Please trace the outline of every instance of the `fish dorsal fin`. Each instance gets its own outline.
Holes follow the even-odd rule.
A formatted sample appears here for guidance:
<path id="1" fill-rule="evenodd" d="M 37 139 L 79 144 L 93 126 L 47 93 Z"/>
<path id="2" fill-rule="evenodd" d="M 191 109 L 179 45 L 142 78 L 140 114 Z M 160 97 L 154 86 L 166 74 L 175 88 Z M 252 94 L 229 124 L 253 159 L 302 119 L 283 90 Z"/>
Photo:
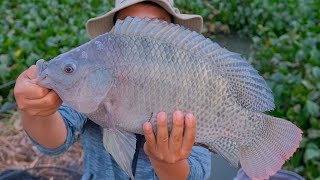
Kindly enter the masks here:
<path id="1" fill-rule="evenodd" d="M 238 103 L 249 110 L 263 112 L 273 110 L 274 106 L 274 100 L 271 89 L 270 89 L 265 81 L 251 65 L 250 63 L 243 58 L 239 54 L 231 52 L 214 42 L 200 34 L 192 31 L 182 26 L 175 24 L 170 24 L 164 21 L 160 21 L 157 19 L 151 19 L 147 18 L 141 19 L 137 17 L 133 18 L 128 16 L 125 20 L 118 20 L 111 33 L 121 35 L 142 37 L 156 40 L 159 42 L 172 44 L 173 46 L 178 47 L 187 51 L 198 57 L 207 61 L 220 71 L 222 76 L 228 79 L 233 88 L 235 94 L 237 98 Z"/>

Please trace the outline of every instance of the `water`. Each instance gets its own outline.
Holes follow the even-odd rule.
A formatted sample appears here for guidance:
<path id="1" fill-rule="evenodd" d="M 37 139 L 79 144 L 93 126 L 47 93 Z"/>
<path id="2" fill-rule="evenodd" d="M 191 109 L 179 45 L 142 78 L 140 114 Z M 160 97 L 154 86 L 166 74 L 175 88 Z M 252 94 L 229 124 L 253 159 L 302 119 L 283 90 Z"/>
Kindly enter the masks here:
<path id="1" fill-rule="evenodd" d="M 241 36 L 235 34 L 227 35 L 217 34 L 219 35 L 216 35 L 212 38 L 211 39 L 219 44 L 220 46 L 225 48 L 229 50 L 230 51 L 238 53 L 244 55 L 244 57 L 248 57 L 252 50 L 252 42 L 250 38 L 243 37 L 239 37 Z"/>

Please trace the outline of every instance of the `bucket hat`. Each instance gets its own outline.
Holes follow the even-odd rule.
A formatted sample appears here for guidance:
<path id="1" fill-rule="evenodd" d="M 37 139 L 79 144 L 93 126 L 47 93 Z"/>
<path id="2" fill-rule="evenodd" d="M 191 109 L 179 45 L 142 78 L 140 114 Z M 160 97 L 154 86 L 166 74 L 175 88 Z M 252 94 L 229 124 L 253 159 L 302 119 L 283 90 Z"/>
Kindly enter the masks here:
<path id="1" fill-rule="evenodd" d="M 95 37 L 110 31 L 114 25 L 114 15 L 119 11 L 125 8 L 141 2 L 148 1 L 153 2 L 157 4 L 167 11 L 167 12 L 173 16 L 174 22 L 176 24 L 178 24 L 190 29 L 191 30 L 195 31 L 200 33 L 202 28 L 203 23 L 203 19 L 200 15 L 182 14 L 180 12 L 175 6 L 174 8 L 174 4 L 173 0 L 116 0 L 115 3 L 115 8 L 103 15 L 88 20 L 86 25 L 87 31 L 90 37 L 91 38 L 95 38 Z"/>

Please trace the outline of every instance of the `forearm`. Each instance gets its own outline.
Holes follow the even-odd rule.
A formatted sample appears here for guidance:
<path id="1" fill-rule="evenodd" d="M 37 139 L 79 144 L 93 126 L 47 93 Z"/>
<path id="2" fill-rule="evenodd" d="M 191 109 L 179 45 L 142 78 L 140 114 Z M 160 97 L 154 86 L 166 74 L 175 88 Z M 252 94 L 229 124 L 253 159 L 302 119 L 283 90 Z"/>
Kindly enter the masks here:
<path id="1" fill-rule="evenodd" d="M 188 176 L 190 171 L 190 166 L 188 160 L 186 159 L 179 161 L 173 164 L 165 163 L 155 160 L 154 160 L 150 158 L 151 163 L 158 177 L 162 180 L 183 180 L 187 179 Z"/>
<path id="2" fill-rule="evenodd" d="M 58 111 L 57 112 L 47 117 L 35 116 L 28 115 L 27 113 L 22 112 L 23 127 L 29 135 L 34 140 L 38 143 L 45 148 L 52 149 L 56 148 L 62 145 L 63 145 L 66 140 L 67 136 L 67 129 L 63 119 Z"/>

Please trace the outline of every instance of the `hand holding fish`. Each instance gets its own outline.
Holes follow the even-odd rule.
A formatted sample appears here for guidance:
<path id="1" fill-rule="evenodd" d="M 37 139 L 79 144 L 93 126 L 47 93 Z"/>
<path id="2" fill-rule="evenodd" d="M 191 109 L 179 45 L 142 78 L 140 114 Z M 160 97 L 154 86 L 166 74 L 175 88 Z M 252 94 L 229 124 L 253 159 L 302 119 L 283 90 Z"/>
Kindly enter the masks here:
<path id="1" fill-rule="evenodd" d="M 62 103 L 62 101 L 54 91 L 41 87 L 31 81 L 37 77 L 36 70 L 36 66 L 32 66 L 24 72 L 18 77 L 14 91 L 18 107 L 22 112 L 31 116 L 39 116 L 44 117 L 49 116 L 55 113 L 58 109 Z"/>
<path id="2" fill-rule="evenodd" d="M 36 66 L 32 66 L 25 71 L 17 78 L 15 87 L 14 92 L 17 104 L 19 108 L 22 113 L 23 118 L 23 124 L 24 128 L 33 139 L 43 146 L 47 148 L 55 148 L 60 146 L 66 141 L 67 131 L 64 122 L 61 116 L 57 110 L 63 102 L 56 93 L 52 90 L 45 88 L 39 86 L 33 82 L 36 77 Z"/>
<path id="3" fill-rule="evenodd" d="M 196 127 L 196 122 L 194 116 L 190 113 L 188 113 L 185 118 L 181 111 L 177 111 L 173 113 L 173 125 L 172 130 L 169 137 L 168 134 L 168 124 L 167 117 L 166 113 L 162 112 L 159 113 L 157 119 L 157 137 L 154 133 L 151 124 L 148 122 L 144 124 L 144 133 L 146 141 L 144 148 L 145 153 L 148 155 L 157 175 L 162 179 L 169 179 L 167 178 L 179 179 L 181 178 L 186 179 L 190 171 L 190 167 L 187 159 L 189 156 L 193 145 L 195 141 Z"/>

